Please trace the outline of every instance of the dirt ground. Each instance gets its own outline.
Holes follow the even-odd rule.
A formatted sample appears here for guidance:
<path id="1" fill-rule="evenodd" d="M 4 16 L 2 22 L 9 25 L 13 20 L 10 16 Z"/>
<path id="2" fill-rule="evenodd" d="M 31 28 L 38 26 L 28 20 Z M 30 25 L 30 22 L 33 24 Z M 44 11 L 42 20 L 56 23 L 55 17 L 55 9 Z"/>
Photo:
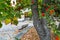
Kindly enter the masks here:
<path id="1" fill-rule="evenodd" d="M 40 40 L 36 30 L 33 26 L 21 39 L 22 40 Z M 54 35 L 51 31 L 51 40 L 55 40 Z"/>
<path id="2" fill-rule="evenodd" d="M 40 40 L 38 35 L 37 32 L 33 26 L 21 39 L 22 40 Z"/>

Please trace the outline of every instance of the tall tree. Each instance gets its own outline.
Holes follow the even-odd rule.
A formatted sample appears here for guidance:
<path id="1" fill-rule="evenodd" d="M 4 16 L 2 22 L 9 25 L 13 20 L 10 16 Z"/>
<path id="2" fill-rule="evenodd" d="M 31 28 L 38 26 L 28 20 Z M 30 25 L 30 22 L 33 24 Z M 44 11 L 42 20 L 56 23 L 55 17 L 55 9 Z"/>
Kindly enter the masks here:
<path id="1" fill-rule="evenodd" d="M 40 38 L 40 40 L 51 40 L 50 35 L 50 31 L 47 27 L 46 19 L 43 18 L 39 19 L 39 15 L 38 8 L 38 0 L 32 0 L 32 4 L 31 7 L 33 15 L 33 21 L 34 27 L 35 27 Z"/>

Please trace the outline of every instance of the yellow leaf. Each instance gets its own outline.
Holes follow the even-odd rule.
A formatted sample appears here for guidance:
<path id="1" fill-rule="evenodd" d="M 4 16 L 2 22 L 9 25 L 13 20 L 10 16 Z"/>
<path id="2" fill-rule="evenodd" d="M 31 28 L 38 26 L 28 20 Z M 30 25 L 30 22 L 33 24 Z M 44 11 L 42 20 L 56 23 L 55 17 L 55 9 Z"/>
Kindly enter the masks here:
<path id="1" fill-rule="evenodd" d="M 17 17 L 14 17 L 13 20 L 17 20 Z"/>
<path id="2" fill-rule="evenodd" d="M 11 21 L 11 19 L 6 19 L 5 22 L 6 25 L 10 23 Z"/>

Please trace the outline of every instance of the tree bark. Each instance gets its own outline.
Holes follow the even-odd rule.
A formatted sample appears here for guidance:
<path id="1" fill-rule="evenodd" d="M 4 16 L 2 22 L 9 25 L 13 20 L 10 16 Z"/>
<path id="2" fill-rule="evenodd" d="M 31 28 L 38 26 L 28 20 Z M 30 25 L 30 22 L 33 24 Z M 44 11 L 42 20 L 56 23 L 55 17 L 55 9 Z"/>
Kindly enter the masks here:
<path id="1" fill-rule="evenodd" d="M 32 0 L 32 5 L 31 6 L 33 17 L 33 22 L 34 26 L 37 31 L 38 34 L 40 38 L 40 40 L 51 40 L 50 35 L 50 31 L 47 27 L 46 19 L 43 18 L 39 20 L 39 16 L 38 7 L 37 1 L 39 0 Z"/>

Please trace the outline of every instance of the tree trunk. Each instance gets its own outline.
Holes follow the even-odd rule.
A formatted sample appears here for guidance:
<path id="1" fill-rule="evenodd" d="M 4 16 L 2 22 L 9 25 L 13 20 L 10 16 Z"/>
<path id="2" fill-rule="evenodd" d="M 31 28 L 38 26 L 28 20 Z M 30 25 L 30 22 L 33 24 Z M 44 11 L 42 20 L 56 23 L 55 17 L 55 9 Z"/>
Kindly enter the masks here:
<path id="1" fill-rule="evenodd" d="M 40 40 L 51 40 L 50 35 L 50 31 L 47 27 L 46 19 L 43 18 L 39 20 L 39 15 L 38 10 L 38 6 L 37 1 L 39 0 L 32 0 L 32 5 L 31 6 L 33 17 L 33 22 L 34 26 L 37 31 L 38 34 L 40 38 Z"/>

